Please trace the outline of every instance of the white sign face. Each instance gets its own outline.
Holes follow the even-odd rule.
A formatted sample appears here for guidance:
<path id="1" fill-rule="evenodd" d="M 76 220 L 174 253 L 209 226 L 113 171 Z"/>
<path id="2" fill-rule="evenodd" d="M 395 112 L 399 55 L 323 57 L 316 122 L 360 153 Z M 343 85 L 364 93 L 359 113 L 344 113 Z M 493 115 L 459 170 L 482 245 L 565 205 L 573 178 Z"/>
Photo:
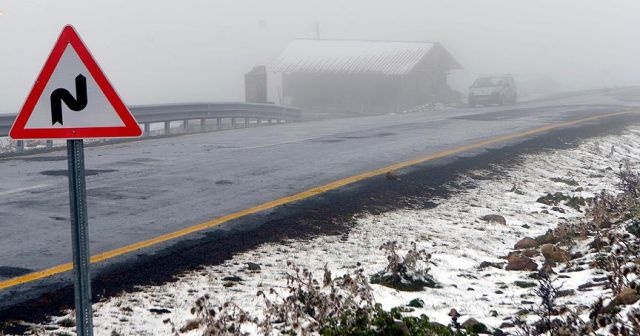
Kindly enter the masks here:
<path id="1" fill-rule="evenodd" d="M 24 105 L 17 117 L 8 135 L 13 139 L 72 139 L 95 138 L 136 137 L 141 135 L 142 131 L 126 106 L 117 94 L 73 28 L 66 26 L 55 45 Z"/>
<path id="2" fill-rule="evenodd" d="M 68 45 L 26 124 L 25 129 L 40 128 L 66 128 L 99 127 L 123 127 L 124 123 L 116 112 L 113 106 L 109 103 L 91 75 L 72 47 Z M 70 108 L 76 105 L 76 109 L 83 108 L 76 112 Z M 58 95 L 53 93 L 61 88 L 67 91 L 58 91 Z"/>

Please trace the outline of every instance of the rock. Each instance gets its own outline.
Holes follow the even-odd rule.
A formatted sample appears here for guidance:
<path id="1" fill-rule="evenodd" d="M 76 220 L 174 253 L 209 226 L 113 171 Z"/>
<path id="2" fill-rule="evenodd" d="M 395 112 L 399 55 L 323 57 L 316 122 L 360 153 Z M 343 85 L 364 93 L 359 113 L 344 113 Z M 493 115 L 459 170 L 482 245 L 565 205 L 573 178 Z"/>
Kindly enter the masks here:
<path id="1" fill-rule="evenodd" d="M 534 249 L 527 249 L 522 252 L 522 255 L 532 258 L 537 256 L 541 253 Z"/>
<path id="2" fill-rule="evenodd" d="M 562 297 L 575 295 L 575 290 L 571 289 L 566 289 L 568 290 L 558 290 L 556 293 L 556 297 Z"/>
<path id="3" fill-rule="evenodd" d="M 246 263 L 248 271 L 257 271 L 261 270 L 261 267 L 257 264 L 252 262 L 248 262 Z"/>
<path id="4" fill-rule="evenodd" d="M 538 246 L 538 244 L 535 239 L 534 239 L 530 237 L 525 237 L 519 241 L 514 245 L 514 249 L 521 249 L 534 248 Z"/>
<path id="5" fill-rule="evenodd" d="M 531 228 L 531 226 L 527 224 L 524 224 L 520 227 L 527 229 Z"/>
<path id="6" fill-rule="evenodd" d="M 618 294 L 614 300 L 617 304 L 619 304 L 628 305 L 633 304 L 639 300 L 640 300 L 640 296 L 637 291 L 631 288 L 626 287 L 622 289 L 620 293 Z"/>
<path id="7" fill-rule="evenodd" d="M 414 277 L 404 273 L 398 274 L 387 273 L 383 271 L 375 274 L 370 277 L 370 283 L 377 284 L 402 291 L 422 291 L 424 287 L 433 288 L 441 288 L 441 285 L 437 283 L 433 277 L 427 274 L 420 277 Z"/>
<path id="8" fill-rule="evenodd" d="M 555 211 L 561 213 L 565 213 L 565 210 L 557 206 L 555 206 L 550 209 L 553 211 Z"/>
<path id="9" fill-rule="evenodd" d="M 541 278 L 541 272 L 539 271 L 535 271 L 537 272 L 533 272 L 528 275 L 528 279 L 529 278 L 537 280 L 540 280 Z"/>
<path id="10" fill-rule="evenodd" d="M 501 262 L 492 262 L 484 261 L 480 264 L 479 268 L 482 269 L 489 267 L 491 267 L 499 269 L 503 269 L 503 267 L 505 263 Z"/>
<path id="11" fill-rule="evenodd" d="M 578 291 L 590 291 L 592 287 L 602 286 L 605 284 L 601 283 L 598 283 L 588 282 L 578 286 Z"/>
<path id="12" fill-rule="evenodd" d="M 505 269 L 507 270 L 524 271 L 534 271 L 538 269 L 538 264 L 534 262 L 531 258 L 522 256 L 510 256 L 508 259 L 508 263 Z"/>
<path id="13" fill-rule="evenodd" d="M 541 254 L 542 253 L 546 260 L 556 262 L 566 262 L 571 260 L 571 255 L 566 251 L 554 245 L 550 244 L 545 244 L 540 247 Z"/>
<path id="14" fill-rule="evenodd" d="M 486 215 L 479 218 L 482 220 L 488 222 L 494 222 L 499 224 L 506 225 L 506 220 L 503 216 L 495 214 L 488 214 L 490 215 Z"/>
<path id="15" fill-rule="evenodd" d="M 504 322 L 498 327 L 501 328 L 513 328 L 516 326 L 512 323 L 508 322 Z"/>
<path id="16" fill-rule="evenodd" d="M 517 250 L 515 251 L 511 251 L 506 255 L 508 256 L 500 256 L 499 258 L 508 260 L 510 258 L 513 256 L 522 256 L 522 252 Z"/>
<path id="17" fill-rule="evenodd" d="M 540 245 L 547 244 L 555 244 L 559 242 L 561 240 L 550 230 L 549 230 L 543 235 L 541 235 L 535 238 L 536 242 Z"/>
<path id="18" fill-rule="evenodd" d="M 536 287 L 536 283 L 532 282 L 524 281 L 515 281 L 514 284 L 519 287 L 522 288 L 527 288 Z"/>
<path id="19" fill-rule="evenodd" d="M 536 202 L 544 204 L 548 206 L 553 206 L 559 204 L 563 197 L 564 196 L 560 193 L 552 194 L 548 193 L 544 196 L 540 197 L 536 200 Z"/>
<path id="20" fill-rule="evenodd" d="M 459 274 L 456 276 L 469 279 L 473 279 L 477 280 L 479 278 L 471 274 L 465 273 L 461 273 L 463 274 Z"/>
<path id="21" fill-rule="evenodd" d="M 460 317 L 460 315 L 455 308 L 452 308 L 448 314 L 451 318 L 456 318 Z"/>
<path id="22" fill-rule="evenodd" d="M 243 280 L 240 277 L 236 276 L 229 276 L 222 278 L 223 281 L 234 282 L 239 282 Z"/>
<path id="23" fill-rule="evenodd" d="M 469 318 L 463 323 L 461 325 L 464 329 L 470 332 L 475 333 L 486 333 L 488 330 L 486 326 L 484 324 L 473 318 Z"/>
<path id="24" fill-rule="evenodd" d="M 423 300 L 419 298 L 414 298 L 416 299 L 411 300 L 408 305 L 410 307 L 419 308 L 423 308 L 424 306 L 424 302 Z"/>
<path id="25" fill-rule="evenodd" d="M 171 311 L 167 309 L 161 308 L 151 308 L 148 310 L 152 313 L 157 314 L 166 314 L 171 313 Z"/>

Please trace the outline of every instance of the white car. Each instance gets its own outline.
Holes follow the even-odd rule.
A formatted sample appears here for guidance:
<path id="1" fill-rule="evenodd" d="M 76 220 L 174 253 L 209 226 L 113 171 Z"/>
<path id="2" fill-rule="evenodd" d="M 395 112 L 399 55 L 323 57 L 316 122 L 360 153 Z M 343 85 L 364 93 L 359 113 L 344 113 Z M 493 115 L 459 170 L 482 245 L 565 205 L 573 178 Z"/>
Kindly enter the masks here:
<path id="1" fill-rule="evenodd" d="M 486 105 L 497 104 L 501 105 L 508 104 L 515 104 L 517 101 L 517 91 L 514 79 L 510 76 L 484 76 L 477 78 L 469 90 L 468 102 L 469 106 L 474 107 L 477 105 Z"/>

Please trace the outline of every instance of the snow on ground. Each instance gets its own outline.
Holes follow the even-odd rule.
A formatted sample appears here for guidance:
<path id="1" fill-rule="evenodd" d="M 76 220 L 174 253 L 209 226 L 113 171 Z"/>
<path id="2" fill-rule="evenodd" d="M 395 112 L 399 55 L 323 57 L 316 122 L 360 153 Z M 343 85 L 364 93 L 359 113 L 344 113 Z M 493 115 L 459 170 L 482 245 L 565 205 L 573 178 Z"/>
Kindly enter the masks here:
<path id="1" fill-rule="evenodd" d="M 12 150 L 11 142 L 9 138 L 7 137 L 0 137 L 0 153 L 7 152 Z"/>
<path id="2" fill-rule="evenodd" d="M 452 307 L 463 315 L 460 321 L 473 317 L 492 327 L 499 327 L 504 318 L 537 301 L 530 289 L 520 288 L 513 283 L 519 280 L 536 282 L 528 277 L 529 272 L 508 271 L 491 267 L 478 269 L 482 261 L 505 262 L 498 257 L 507 255 L 520 238 L 541 235 L 560 222 L 581 217 L 583 213 L 563 205 L 564 214 L 535 201 L 549 191 L 589 197 L 603 189 L 614 190 L 617 179 L 615 174 L 622 159 L 640 162 L 640 128 L 630 128 L 621 135 L 603 137 L 586 140 L 576 148 L 524 156 L 520 164 L 507 168 L 498 166 L 490 171 L 472 171 L 461 177 L 450 188 L 457 188 L 450 198 L 435 200 L 437 207 L 421 210 L 398 210 L 379 215 L 361 214 L 355 217 L 355 227 L 346 236 L 325 236 L 307 240 L 291 240 L 281 243 L 270 243 L 237 255 L 223 264 L 180 275 L 177 281 L 159 286 L 141 287 L 138 293 L 125 293 L 94 305 L 96 335 L 110 335 L 114 330 L 123 335 L 158 335 L 171 334 L 172 325 L 179 330 L 191 317 L 190 310 L 196 299 L 207 293 L 211 295 L 210 301 L 215 304 L 233 301 L 246 310 L 259 316 L 263 300 L 255 295 L 258 290 L 281 289 L 285 287 L 286 262 L 290 260 L 312 271 L 320 279 L 325 264 L 337 275 L 352 271 L 359 262 L 369 275 L 385 268 L 386 260 L 379 246 L 387 240 L 397 240 L 406 250 L 413 241 L 433 255 L 431 272 L 444 288 L 413 292 L 401 292 L 373 284 L 376 300 L 386 308 L 405 305 L 412 299 L 421 298 L 427 305 L 411 314 L 425 314 L 434 320 L 447 325 L 450 321 L 449 312 Z M 563 289 L 575 289 L 596 275 L 594 270 L 589 269 L 579 272 L 564 273 Z M 588 305 L 604 292 L 601 288 L 560 299 Z M 488 214 L 499 214 L 506 218 L 507 225 L 484 222 L 478 218 Z M 47 328 L 59 325 L 62 319 L 73 317 L 71 313 L 66 316 L 54 317 Z M 247 270 L 246 262 L 258 263 L 262 271 L 252 272 Z M 577 191 L 578 186 L 551 179 L 574 179 L 584 191 Z M 234 283 L 223 280 L 226 276 L 239 276 L 243 281 Z M 515 184 L 520 193 L 510 191 Z M 58 326 L 56 332 L 69 330 Z M 186 334 L 198 335 L 196 329 Z M 537 257 L 537 262 L 542 265 L 542 257 Z"/>

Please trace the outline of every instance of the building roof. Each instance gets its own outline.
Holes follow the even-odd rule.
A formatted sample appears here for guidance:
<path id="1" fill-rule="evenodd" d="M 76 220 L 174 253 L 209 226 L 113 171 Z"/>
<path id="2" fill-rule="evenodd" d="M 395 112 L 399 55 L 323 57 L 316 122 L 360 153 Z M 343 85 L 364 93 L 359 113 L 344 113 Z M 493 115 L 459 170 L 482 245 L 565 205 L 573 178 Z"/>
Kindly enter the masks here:
<path id="1" fill-rule="evenodd" d="M 289 43 L 285 50 L 271 66 L 271 71 L 283 73 L 315 73 L 319 72 L 330 73 L 373 73 L 387 75 L 402 75 L 408 73 L 426 56 L 435 50 L 443 51 L 448 59 L 448 65 L 450 69 L 461 68 L 456 60 L 441 46 L 437 43 L 419 42 L 383 41 L 342 40 L 307 39 L 295 39 Z"/>

